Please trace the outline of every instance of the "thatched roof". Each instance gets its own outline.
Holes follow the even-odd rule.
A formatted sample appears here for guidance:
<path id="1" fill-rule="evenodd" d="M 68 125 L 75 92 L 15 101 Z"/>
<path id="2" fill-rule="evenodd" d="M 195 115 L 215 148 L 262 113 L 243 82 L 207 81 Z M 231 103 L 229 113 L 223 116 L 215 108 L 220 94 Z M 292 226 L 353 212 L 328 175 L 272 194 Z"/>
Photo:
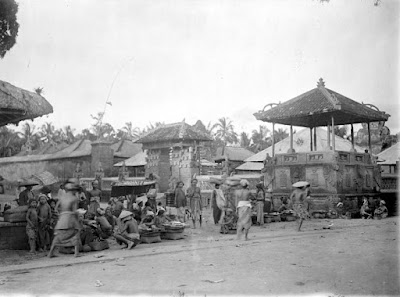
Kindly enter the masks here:
<path id="1" fill-rule="evenodd" d="M 33 119 L 53 112 L 53 108 L 45 98 L 33 92 L 27 91 L 14 86 L 9 83 L 0 80 L 0 127 L 12 123 L 17 124 L 21 121 L 29 119 L 33 120 Z"/>
<path id="2" fill-rule="evenodd" d="M 138 153 L 132 157 L 117 163 L 113 165 L 116 167 L 122 167 L 125 162 L 125 167 L 133 167 L 144 166 L 147 164 L 146 157 L 146 153 L 142 152 L 140 152 Z"/>
<path id="3" fill-rule="evenodd" d="M 382 162 L 379 162 L 379 164 L 384 165 L 394 165 L 397 163 L 396 162 L 400 161 L 400 143 L 398 142 L 387 149 L 383 151 L 377 155 L 378 159 L 382 160 Z"/>
<path id="4" fill-rule="evenodd" d="M 305 128 L 293 134 L 293 149 L 297 152 L 310 152 L 310 129 Z M 316 128 L 317 144 L 317 151 L 329 150 L 327 140 L 327 130 L 323 128 Z M 335 136 L 335 151 L 349 151 L 352 147 L 351 142 L 336 135 Z M 265 160 L 267 153 L 272 157 L 272 146 L 246 159 L 245 162 L 262 162 Z M 290 137 L 288 137 L 275 144 L 275 153 L 280 154 L 287 153 L 290 147 Z M 364 152 L 364 150 L 361 146 L 353 145 L 357 152 Z"/>
<path id="5" fill-rule="evenodd" d="M 113 149 L 114 153 L 114 157 L 127 158 L 134 156 L 139 153 L 142 152 L 142 144 L 138 143 L 133 143 L 132 141 L 128 140 L 121 140 L 111 145 L 112 150 Z"/>
<path id="6" fill-rule="evenodd" d="M 60 142 L 62 143 L 46 143 L 37 149 L 29 152 L 25 150 L 22 151 L 15 155 L 16 156 L 38 155 L 51 154 L 52 154 L 61 150 L 69 146 L 70 145 L 64 142 Z"/>
<path id="7" fill-rule="evenodd" d="M 256 119 L 268 122 L 272 122 L 280 124 L 308 127 L 313 127 L 326 126 L 330 121 L 333 116 L 335 125 L 342 125 L 356 123 L 362 123 L 382 121 L 387 121 L 390 115 L 372 108 L 366 104 L 361 104 L 325 87 L 325 83 L 320 79 L 318 87 L 300 95 L 290 100 L 280 104 L 268 110 L 263 110 L 254 114 Z"/>
<path id="8" fill-rule="evenodd" d="M 212 141 L 212 138 L 205 133 L 188 124 L 184 122 L 162 125 L 150 131 L 135 142 L 140 143 L 154 143 L 168 141 L 181 141 L 185 140 L 202 141 Z"/>
<path id="9" fill-rule="evenodd" d="M 235 147 L 227 146 L 224 148 L 224 152 L 222 155 L 222 152 L 223 148 L 221 147 L 217 148 L 216 158 L 215 156 L 214 160 L 217 161 L 222 161 L 226 159 L 230 160 L 231 161 L 243 161 L 248 158 L 255 154 L 254 153 L 247 149 L 242 147 Z"/>

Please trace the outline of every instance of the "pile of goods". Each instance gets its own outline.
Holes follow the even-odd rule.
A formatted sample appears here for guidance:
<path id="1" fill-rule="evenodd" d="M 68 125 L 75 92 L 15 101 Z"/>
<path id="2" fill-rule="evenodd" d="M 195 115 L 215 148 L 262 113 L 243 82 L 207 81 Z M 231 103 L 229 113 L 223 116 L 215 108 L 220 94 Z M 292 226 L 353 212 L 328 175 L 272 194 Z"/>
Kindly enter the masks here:
<path id="1" fill-rule="evenodd" d="M 26 215 L 28 210 L 28 206 L 26 205 L 24 206 L 19 206 L 15 208 L 9 209 L 4 212 L 4 221 L 7 222 L 15 223 L 18 222 L 26 222 Z"/>
<path id="2" fill-rule="evenodd" d="M 173 221 L 171 222 L 170 222 L 163 224 L 164 229 L 161 233 L 161 238 L 164 239 L 172 239 L 170 240 L 183 239 L 184 237 L 183 233 L 186 225 L 185 224 L 178 221 Z"/>
<path id="3" fill-rule="evenodd" d="M 280 216 L 281 216 L 282 221 L 295 221 L 296 219 L 295 214 L 293 210 L 283 210 L 285 211 L 281 212 Z"/>

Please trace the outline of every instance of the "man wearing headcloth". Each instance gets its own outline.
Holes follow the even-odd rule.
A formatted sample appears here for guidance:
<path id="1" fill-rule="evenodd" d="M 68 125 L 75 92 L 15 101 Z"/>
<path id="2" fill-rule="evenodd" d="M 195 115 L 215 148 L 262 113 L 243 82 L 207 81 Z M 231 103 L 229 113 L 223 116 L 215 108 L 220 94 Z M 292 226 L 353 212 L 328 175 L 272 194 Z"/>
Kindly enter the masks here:
<path id="1" fill-rule="evenodd" d="M 237 207 L 238 220 L 237 225 L 237 239 L 240 239 L 243 232 L 245 235 L 245 240 L 248 240 L 248 233 L 252 223 L 251 218 L 251 205 L 250 201 L 252 197 L 248 188 L 249 182 L 245 179 L 241 179 L 240 184 L 241 188 L 236 190 L 235 190 L 234 194 L 235 200 Z"/>
<path id="2" fill-rule="evenodd" d="M 72 178 L 66 181 L 64 188 L 66 192 L 58 201 L 56 207 L 60 212 L 59 219 L 55 227 L 54 238 L 48 256 L 50 258 L 54 256 L 54 251 L 55 247 L 69 247 L 73 246 L 75 249 L 75 257 L 79 257 L 79 249 L 81 244 L 80 237 L 81 224 L 79 223 L 78 216 L 77 212 L 76 212 L 78 204 L 78 193 L 81 188 L 77 179 L 76 178 Z"/>

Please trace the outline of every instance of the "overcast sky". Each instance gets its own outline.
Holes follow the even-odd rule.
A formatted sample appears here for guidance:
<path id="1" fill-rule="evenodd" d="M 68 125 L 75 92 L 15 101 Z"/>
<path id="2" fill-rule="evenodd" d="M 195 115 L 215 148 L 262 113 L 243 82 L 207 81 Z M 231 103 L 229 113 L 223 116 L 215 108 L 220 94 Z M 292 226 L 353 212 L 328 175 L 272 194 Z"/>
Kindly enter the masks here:
<path id="1" fill-rule="evenodd" d="M 70 124 L 78 132 L 94 123 L 90 115 L 103 111 L 109 93 L 112 106 L 107 106 L 105 120 L 118 130 L 128 121 L 141 128 L 158 121 L 168 123 L 183 121 L 193 125 L 199 118 L 206 125 L 222 117 L 230 117 L 237 132 L 250 131 L 262 123 L 252 115 L 268 103 L 283 102 L 316 87 L 317 80 L 322 77 L 329 88 L 359 102 L 370 103 L 392 115 L 387 124 L 393 134 L 400 131 L 399 114 L 399 2 L 394 0 L 382 0 L 381 6 L 375 7 L 372 0 L 331 0 L 328 4 L 314 0 L 238 1 L 158 1 L 88 0 L 84 1 L 20 0 L 18 18 L 20 28 L 17 43 L 0 62 L 0 79 L 25 89 L 44 88 L 44 97 L 54 106 L 54 113 L 34 121 L 34 125 L 39 126 L 46 122 L 53 122 L 57 129 Z"/>

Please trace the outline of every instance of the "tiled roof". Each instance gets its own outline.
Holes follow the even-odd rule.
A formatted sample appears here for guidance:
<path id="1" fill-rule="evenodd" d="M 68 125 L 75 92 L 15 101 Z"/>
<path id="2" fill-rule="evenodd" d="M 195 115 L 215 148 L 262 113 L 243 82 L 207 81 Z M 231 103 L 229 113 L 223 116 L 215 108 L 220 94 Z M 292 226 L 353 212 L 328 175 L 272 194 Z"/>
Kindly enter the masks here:
<path id="1" fill-rule="evenodd" d="M 216 156 L 214 159 L 215 161 L 219 160 L 223 160 L 227 159 L 233 161 L 243 161 L 253 155 L 254 155 L 254 153 L 245 148 L 241 147 L 236 147 L 226 146 L 224 150 L 224 154 L 222 156 L 222 147 L 218 148 L 217 151 Z"/>
<path id="2" fill-rule="evenodd" d="M 135 142 L 140 143 L 153 143 L 165 141 L 193 140 L 202 141 L 212 141 L 212 139 L 205 133 L 198 130 L 192 126 L 184 122 L 177 123 L 165 125 L 162 125 L 150 131 Z"/>
<path id="3" fill-rule="evenodd" d="M 310 128 L 305 128 L 293 134 L 293 147 L 296 152 L 310 152 Z M 327 140 L 327 130 L 320 127 L 316 129 L 317 143 L 317 150 L 320 151 L 329 150 Z M 335 151 L 349 151 L 352 147 L 351 142 L 336 135 L 335 136 Z M 265 160 L 267 153 L 272 157 L 272 145 L 266 149 L 246 159 L 245 162 L 261 162 Z M 279 154 L 286 153 L 290 147 L 290 137 L 288 137 L 275 144 L 275 153 Z M 361 146 L 353 145 L 357 152 L 363 152 L 364 150 Z"/>
<path id="4" fill-rule="evenodd" d="M 322 84 L 317 87 L 290 100 L 280 104 L 268 110 L 263 110 L 253 114 L 257 119 L 267 122 L 272 122 L 281 124 L 308 127 L 326 126 L 330 121 L 333 116 L 335 125 L 341 125 L 355 123 L 360 123 L 382 121 L 386 121 L 389 115 L 371 108 L 365 104 L 361 104 L 323 86 Z"/>
<path id="5" fill-rule="evenodd" d="M 381 152 L 377 155 L 379 159 L 384 160 L 383 162 L 379 162 L 379 164 L 396 164 L 397 161 L 400 161 L 400 143 L 398 142 L 387 149 Z"/>

